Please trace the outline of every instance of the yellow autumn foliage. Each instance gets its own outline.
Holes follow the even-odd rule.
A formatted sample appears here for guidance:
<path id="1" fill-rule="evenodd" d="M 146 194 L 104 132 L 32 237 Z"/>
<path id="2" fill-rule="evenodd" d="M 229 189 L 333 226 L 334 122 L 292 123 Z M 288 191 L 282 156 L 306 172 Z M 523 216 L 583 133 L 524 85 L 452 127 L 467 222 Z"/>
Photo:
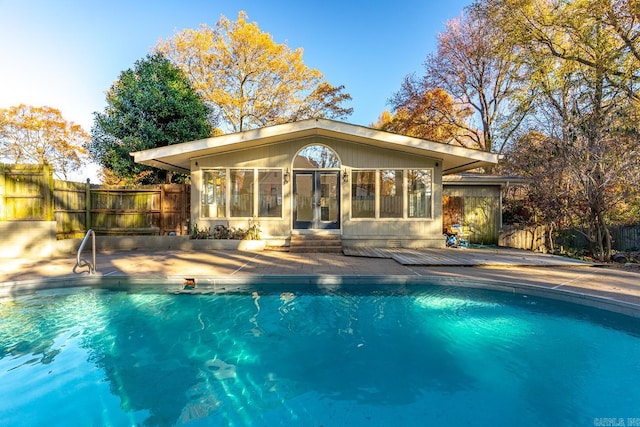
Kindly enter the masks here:
<path id="1" fill-rule="evenodd" d="M 321 72 L 306 66 L 303 61 L 303 52 L 301 48 L 293 50 L 286 45 L 276 43 L 270 34 L 261 31 L 256 22 L 249 22 L 246 12 L 240 12 L 236 21 L 232 22 L 222 15 L 214 28 L 202 23 L 198 29 L 185 29 L 164 40 L 160 40 L 156 48 L 186 73 L 194 88 L 208 105 L 212 108 L 220 126 L 226 131 L 234 132 L 306 118 L 305 115 L 316 114 L 310 106 L 317 100 L 313 96 L 323 96 L 331 100 L 329 108 L 339 109 L 339 102 L 350 99 L 348 95 L 339 97 L 331 85 L 328 91 Z"/>
<path id="2" fill-rule="evenodd" d="M 0 161 L 9 163 L 40 164 L 46 163 L 53 166 L 55 174 L 65 179 L 68 173 L 80 167 L 87 153 L 85 147 L 90 137 L 80 126 L 64 119 L 60 111 L 54 108 L 45 106 L 37 107 L 22 104 L 5 109 L 0 109 Z"/>

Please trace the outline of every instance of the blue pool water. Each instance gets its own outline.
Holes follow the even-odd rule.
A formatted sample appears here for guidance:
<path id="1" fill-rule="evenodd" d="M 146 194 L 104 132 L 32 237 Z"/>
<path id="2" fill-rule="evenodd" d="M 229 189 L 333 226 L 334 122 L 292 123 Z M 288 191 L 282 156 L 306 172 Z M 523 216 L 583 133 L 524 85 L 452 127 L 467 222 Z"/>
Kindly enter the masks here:
<path id="1" fill-rule="evenodd" d="M 636 319 L 550 300 L 465 288 L 417 285 L 409 287 L 356 287 L 317 292 L 307 287 L 288 286 L 282 290 L 258 287 L 235 293 L 211 295 L 172 295 L 165 288 L 137 293 L 89 289 L 43 292 L 0 304 L 0 425 L 22 426 L 49 425 L 105 426 L 244 425 L 266 426 L 521 425 L 600 425 L 608 421 L 640 422 L 640 325 Z"/>

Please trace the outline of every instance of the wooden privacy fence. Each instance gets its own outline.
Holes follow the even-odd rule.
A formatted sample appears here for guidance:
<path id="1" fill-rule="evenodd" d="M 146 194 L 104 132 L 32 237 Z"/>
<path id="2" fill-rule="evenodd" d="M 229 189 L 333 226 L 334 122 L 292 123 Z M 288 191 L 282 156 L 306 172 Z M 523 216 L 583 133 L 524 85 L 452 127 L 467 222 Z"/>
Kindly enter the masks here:
<path id="1" fill-rule="evenodd" d="M 614 246 L 617 250 L 624 251 L 636 251 L 640 250 L 640 225 L 635 225 L 631 226 L 625 226 L 615 227 L 612 231 L 612 237 L 614 241 Z"/>
<path id="2" fill-rule="evenodd" d="M 531 228 L 526 228 L 513 225 L 506 225 L 502 227 L 500 235 L 499 245 L 509 247 L 536 251 L 541 250 L 546 250 L 546 228 L 542 226 Z M 632 225 L 630 226 L 622 226 L 610 227 L 613 242 L 612 247 L 618 251 L 635 251 L 640 250 L 640 225 Z M 554 237 L 554 245 L 556 249 L 561 247 L 566 248 L 581 248 L 585 249 L 589 247 L 589 243 L 586 237 L 582 234 L 575 231 L 567 230 L 557 233 Z"/>
<path id="3" fill-rule="evenodd" d="M 640 224 L 626 226 L 619 226 L 609 227 L 612 239 L 612 248 L 618 251 L 636 251 L 640 249 Z M 589 242 L 585 235 L 574 230 L 569 230 L 559 233 L 555 240 L 555 245 L 560 246 L 574 248 L 589 248 Z M 587 229 L 582 231 L 587 233 Z"/>
<path id="4" fill-rule="evenodd" d="M 499 237 L 499 246 L 530 250 L 533 251 L 546 250 L 545 240 L 545 232 L 546 228 L 541 226 L 529 228 L 520 227 L 515 225 L 503 225 Z"/>
<path id="5" fill-rule="evenodd" d="M 52 202 L 53 198 L 53 181 L 51 168 L 47 165 L 8 165 L 0 164 L 0 220 L 42 220 L 49 221 L 53 220 L 54 215 Z"/>
<path id="6" fill-rule="evenodd" d="M 56 221 L 56 230 L 58 239 L 82 237 L 90 227 L 99 235 L 138 235 L 143 234 L 166 235 L 172 233 L 183 235 L 189 233 L 188 220 L 190 212 L 190 189 L 188 185 L 180 184 L 165 184 L 135 188 L 100 186 L 52 179 L 51 171 L 47 165 L 2 165 L 0 172 L 0 220 L 29 220 Z"/>

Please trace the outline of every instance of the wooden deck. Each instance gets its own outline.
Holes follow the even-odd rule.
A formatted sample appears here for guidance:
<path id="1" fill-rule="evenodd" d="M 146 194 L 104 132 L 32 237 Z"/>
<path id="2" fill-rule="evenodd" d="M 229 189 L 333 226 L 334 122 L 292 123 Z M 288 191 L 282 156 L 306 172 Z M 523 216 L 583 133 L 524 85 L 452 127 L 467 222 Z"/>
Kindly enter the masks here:
<path id="1" fill-rule="evenodd" d="M 537 266 L 541 267 L 560 266 L 593 266 L 593 263 L 564 257 L 506 248 L 459 248 L 425 249 L 379 248 L 343 247 L 343 253 L 348 256 L 392 259 L 403 265 L 410 266 L 450 266 L 463 267 L 494 266 L 498 267 L 519 266 Z"/>

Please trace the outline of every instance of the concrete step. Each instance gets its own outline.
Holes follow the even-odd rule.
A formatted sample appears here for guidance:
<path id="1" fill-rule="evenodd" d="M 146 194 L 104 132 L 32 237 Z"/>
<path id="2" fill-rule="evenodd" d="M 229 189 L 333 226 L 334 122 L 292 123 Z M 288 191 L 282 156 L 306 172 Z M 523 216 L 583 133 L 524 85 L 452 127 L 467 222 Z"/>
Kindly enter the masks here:
<path id="1" fill-rule="evenodd" d="M 276 246 L 266 245 L 265 248 L 266 251 L 283 252 L 288 252 L 290 251 L 290 247 L 288 245 L 286 246 L 282 245 Z"/>
<path id="2" fill-rule="evenodd" d="M 290 247 L 288 252 L 295 253 L 342 253 L 342 246 L 298 246 L 294 247 Z"/>
<path id="3" fill-rule="evenodd" d="M 290 252 L 307 253 L 311 253 L 315 252 L 320 253 L 342 253 L 342 241 L 340 235 L 330 234 L 293 234 L 291 237 L 289 250 Z"/>
<path id="4" fill-rule="evenodd" d="M 340 238 L 336 239 L 296 239 L 292 238 L 290 244 L 292 246 L 323 246 L 340 245 L 341 247 L 342 241 Z"/>

